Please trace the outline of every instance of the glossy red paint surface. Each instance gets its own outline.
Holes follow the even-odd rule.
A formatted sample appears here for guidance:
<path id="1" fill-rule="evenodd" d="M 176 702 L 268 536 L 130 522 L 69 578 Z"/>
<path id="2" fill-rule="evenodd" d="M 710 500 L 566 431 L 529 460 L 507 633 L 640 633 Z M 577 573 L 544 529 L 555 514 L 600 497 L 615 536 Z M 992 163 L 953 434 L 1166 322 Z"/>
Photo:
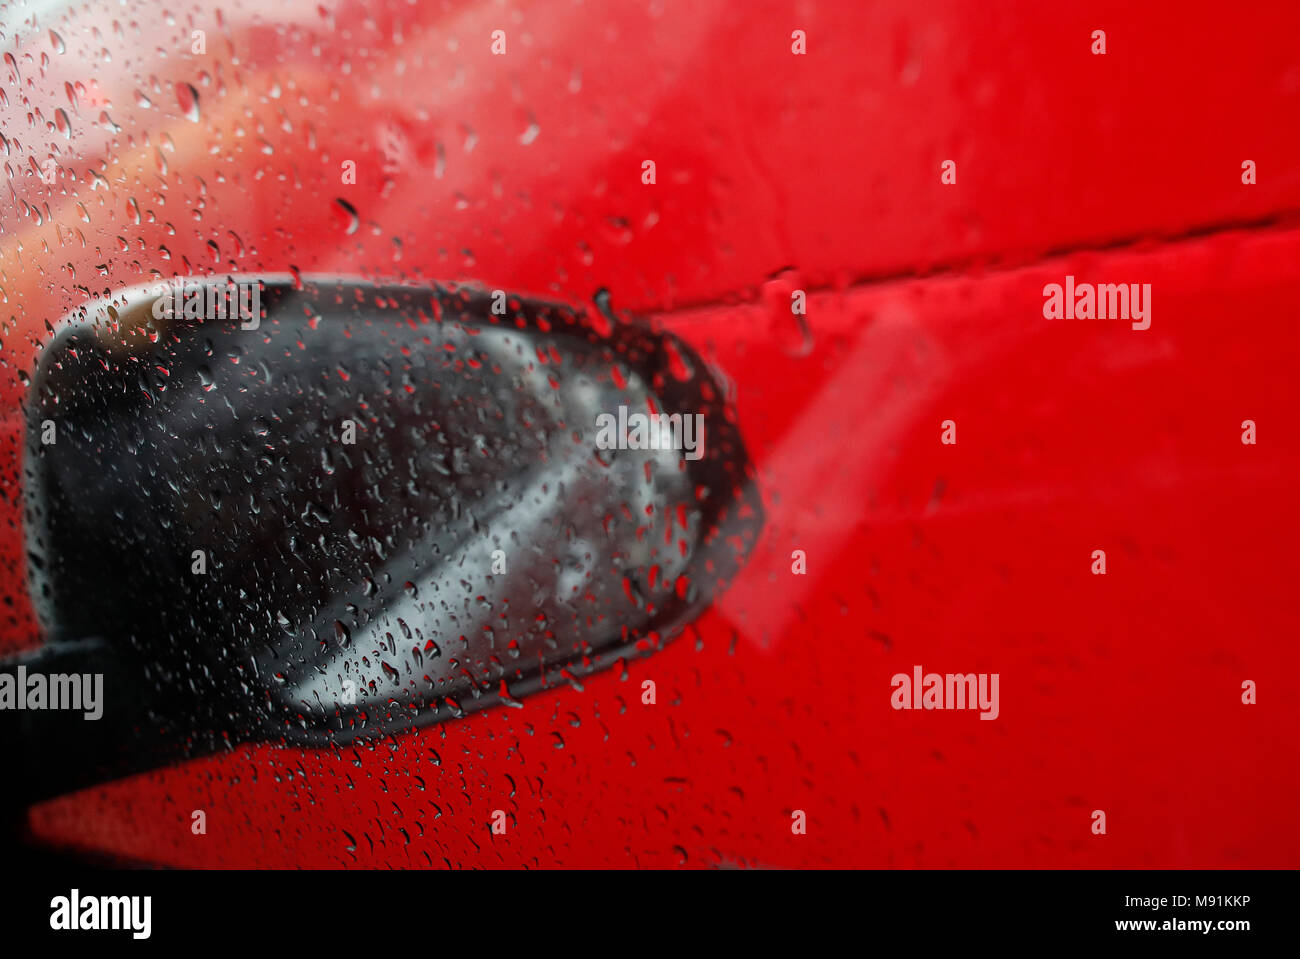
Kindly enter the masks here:
<path id="1" fill-rule="evenodd" d="M 33 828 L 47 840 L 175 865 L 997 865 L 1270 866 L 1300 861 L 1292 798 L 1298 785 L 1296 607 L 1295 285 L 1300 277 L 1300 11 L 1201 4 L 882 4 L 567 4 L 465 4 L 242 5 L 213 16 L 134 3 L 120 12 L 6 21 L 3 119 L 12 194 L 0 213 L 2 502 L 0 638 L 14 651 L 39 639 L 24 595 L 18 463 L 22 382 L 46 326 L 90 295 L 177 272 L 238 269 L 466 281 L 582 302 L 604 286 L 614 303 L 686 338 L 729 380 L 768 513 L 763 538 L 737 583 L 684 637 L 649 658 L 502 710 L 366 747 L 329 752 L 252 747 L 49 802 L 32 811 Z M 890 709 L 890 676 L 914 667 L 1001 674 L 1001 717 Z M 1044 320 L 1042 288 L 1064 278 L 1152 284 L 1152 324 Z M 790 290 L 810 290 L 806 331 L 789 314 Z M 35 174 L 53 150 L 67 174 L 47 186 Z M 198 90 L 199 122 L 188 120 L 177 83 Z M 791 30 L 808 31 L 808 55 L 790 55 Z M 1108 54 L 1090 55 L 1091 30 L 1106 29 Z M 1107 811 L 1108 835 L 1090 834 L 1092 809 Z M 191 29 L 207 30 L 207 54 L 190 54 Z M 958 184 L 940 185 L 942 160 L 957 160 Z M 208 835 L 190 834 L 192 810 L 208 812 Z M 511 818 L 505 837 L 487 828 L 495 808 Z M 507 55 L 489 53 L 492 30 L 507 30 Z M 943 420 L 957 421 L 957 446 L 939 444 Z M 808 835 L 790 834 L 794 809 L 808 812 Z M 1242 160 L 1257 161 L 1259 184 L 1241 184 Z M 1257 421 L 1259 444 L 1241 444 L 1242 420 Z M 808 575 L 791 575 L 793 549 L 807 552 Z M 1245 679 L 1259 683 L 1258 705 L 1240 703 Z M 1096 548 L 1108 554 L 1106 577 L 1088 571 Z M 342 161 L 357 161 L 357 184 L 340 184 Z M 658 683 L 657 705 L 641 705 L 643 680 Z M 641 184 L 643 160 L 657 162 L 657 183 Z M 359 211 L 352 233 L 335 197 Z"/>

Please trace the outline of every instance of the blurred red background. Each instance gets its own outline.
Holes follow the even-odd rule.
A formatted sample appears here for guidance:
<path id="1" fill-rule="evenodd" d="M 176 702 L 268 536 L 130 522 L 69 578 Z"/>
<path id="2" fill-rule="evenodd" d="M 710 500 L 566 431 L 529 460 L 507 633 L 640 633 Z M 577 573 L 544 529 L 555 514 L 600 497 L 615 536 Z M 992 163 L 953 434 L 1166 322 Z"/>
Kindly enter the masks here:
<path id="1" fill-rule="evenodd" d="M 32 828 L 48 842 L 174 865 L 765 865 L 1297 866 L 1297 697 L 1295 356 L 1300 246 L 1300 7 L 1192 3 L 528 3 L 233 3 L 215 13 L 134 0 L 100 10 L 61 4 L 4 12 L 0 85 L 8 201 L 0 206 L 0 653 L 40 642 L 26 596 L 20 487 L 23 383 L 48 326 L 89 297 L 175 273 L 285 271 L 461 281 L 583 302 L 605 287 L 615 304 L 687 339 L 728 379 L 768 510 L 763 539 L 738 582 L 684 637 L 652 657 L 503 710 L 367 746 L 322 753 L 254 746 L 52 801 L 32 810 Z M 890 709 L 891 675 L 926 670 L 1001 674 L 1001 717 Z M 1070 273 L 1085 281 L 1152 284 L 1152 325 L 1043 319 L 1042 287 Z M 791 290 L 810 291 L 805 328 L 789 312 Z M 511 815 L 506 836 L 490 833 L 492 809 Z M 658 683 L 658 705 L 641 705 L 642 680 Z M 1091 575 L 1092 550 L 1107 550 L 1107 575 Z M 208 835 L 190 834 L 194 809 L 207 811 Z M 958 444 L 939 444 L 944 419 L 957 422 Z M 806 551 L 808 575 L 791 575 L 793 549 Z M 1241 704 L 1242 681 L 1258 683 L 1258 705 Z M 1092 835 L 1092 810 L 1107 811 L 1107 835 Z M 795 809 L 807 811 L 808 835 L 790 833 Z M 1258 445 L 1240 442 L 1244 419 L 1257 422 Z M 790 52 L 795 29 L 807 32 L 807 55 Z M 1242 184 L 1242 161 L 1257 163 L 1258 184 Z M 939 182 L 946 159 L 957 161 L 956 185 Z M 657 183 L 642 184 L 642 161 L 656 161 Z M 1107 54 L 1090 53 L 1096 29 L 1106 31 Z"/>

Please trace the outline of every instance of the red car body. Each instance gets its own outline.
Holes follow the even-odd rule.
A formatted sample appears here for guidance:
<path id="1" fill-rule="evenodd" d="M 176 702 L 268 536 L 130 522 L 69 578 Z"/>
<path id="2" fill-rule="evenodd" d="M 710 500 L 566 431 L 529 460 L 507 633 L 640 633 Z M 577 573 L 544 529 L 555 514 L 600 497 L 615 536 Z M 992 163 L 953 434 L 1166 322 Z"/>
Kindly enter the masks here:
<path id="1" fill-rule="evenodd" d="M 761 540 L 738 579 L 682 637 L 654 655 L 525 702 L 373 744 L 327 751 L 251 745 L 34 806 L 29 823 L 42 842 L 176 866 L 1293 866 L 1300 863 L 1297 606 L 1297 284 L 1300 279 L 1300 7 L 1203 3 L 532 3 L 243 3 L 209 13 L 132 0 L 123 5 L 14 7 L 3 14 L 0 112 L 8 187 L 0 212 L 0 653 L 40 643 L 27 593 L 21 492 L 25 381 L 53 324 L 86 299 L 178 273 L 290 271 L 418 282 L 457 281 L 582 303 L 604 288 L 615 306 L 690 342 L 729 385 L 768 516 Z M 1001 675 L 1001 715 L 891 709 L 891 677 L 914 668 Z M 1151 284 L 1151 325 L 1044 319 L 1043 286 L 1063 279 Z M 793 291 L 807 291 L 807 317 L 790 313 Z M 191 832 L 193 811 L 206 811 L 207 834 Z"/>

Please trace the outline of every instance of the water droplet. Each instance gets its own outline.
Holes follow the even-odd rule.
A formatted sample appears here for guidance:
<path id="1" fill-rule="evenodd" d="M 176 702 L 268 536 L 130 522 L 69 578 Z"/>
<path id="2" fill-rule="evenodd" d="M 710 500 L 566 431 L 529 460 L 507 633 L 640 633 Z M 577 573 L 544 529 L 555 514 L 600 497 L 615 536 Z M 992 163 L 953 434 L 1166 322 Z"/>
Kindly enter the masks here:
<path id="1" fill-rule="evenodd" d="M 184 82 L 176 83 L 176 93 L 178 104 L 183 115 L 192 122 L 198 122 L 200 118 L 199 101 L 199 95 L 197 89 L 191 84 Z"/>
<path id="2" fill-rule="evenodd" d="M 351 635 L 347 626 L 337 619 L 334 623 L 335 637 L 337 644 L 341 647 L 346 647 L 350 645 L 351 641 Z"/>
<path id="3" fill-rule="evenodd" d="M 529 124 L 525 131 L 519 137 L 519 142 L 523 145 L 528 145 L 535 141 L 540 133 L 540 127 L 535 118 L 530 113 L 529 118 Z"/>
<path id="4" fill-rule="evenodd" d="M 356 233 L 359 228 L 359 216 L 355 208 L 343 198 L 337 198 L 332 202 L 336 215 L 336 220 L 348 236 Z"/>
<path id="5" fill-rule="evenodd" d="M 610 293 L 607 289 L 602 287 L 593 296 L 593 301 L 596 307 L 595 313 L 587 311 L 593 326 L 599 335 L 607 337 L 611 334 L 616 323 L 616 319 L 613 313 Z"/>
<path id="6" fill-rule="evenodd" d="M 769 312 L 770 321 L 778 343 L 787 355 L 797 358 L 807 357 L 813 350 L 814 340 L 806 315 L 808 294 L 797 271 L 793 269 L 786 269 L 777 273 L 763 284 L 762 295 Z"/>

